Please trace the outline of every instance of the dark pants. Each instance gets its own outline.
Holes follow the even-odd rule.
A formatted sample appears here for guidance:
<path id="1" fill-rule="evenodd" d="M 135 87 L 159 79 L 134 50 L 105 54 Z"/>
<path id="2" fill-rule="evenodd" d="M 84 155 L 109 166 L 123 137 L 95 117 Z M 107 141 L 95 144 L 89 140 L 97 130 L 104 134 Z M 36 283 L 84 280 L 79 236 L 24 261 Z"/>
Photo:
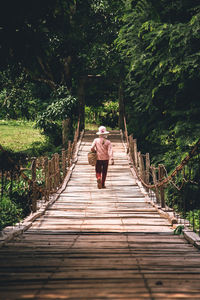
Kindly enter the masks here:
<path id="1" fill-rule="evenodd" d="M 110 161 L 106 160 L 97 160 L 96 165 L 96 177 L 97 179 L 101 179 L 102 183 L 102 187 L 103 185 L 104 187 L 106 178 L 108 167 L 108 162 Z"/>

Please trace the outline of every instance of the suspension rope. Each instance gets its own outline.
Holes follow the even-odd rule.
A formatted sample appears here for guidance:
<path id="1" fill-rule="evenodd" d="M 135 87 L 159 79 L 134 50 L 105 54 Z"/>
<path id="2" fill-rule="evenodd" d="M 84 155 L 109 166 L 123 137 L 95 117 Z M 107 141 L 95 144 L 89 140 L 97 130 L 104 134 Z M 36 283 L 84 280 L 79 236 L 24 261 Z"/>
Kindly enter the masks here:
<path id="1" fill-rule="evenodd" d="M 34 183 L 33 182 L 25 173 L 24 175 L 24 172 L 18 169 L 18 167 L 12 159 L 12 157 L 11 159 L 8 155 L 8 161 L 13 165 L 14 169 L 16 172 L 20 172 L 20 174 L 25 181 L 30 185 Z M 36 187 L 37 191 L 43 194 L 45 193 L 45 192 L 44 188 L 38 186 L 36 182 L 35 189 Z M 8 153 L 3 147 L 0 143 L 0 150 L 4 153 Z"/>
<path id="2" fill-rule="evenodd" d="M 189 153 L 174 170 L 171 174 L 172 175 L 166 175 L 168 176 L 167 177 L 155 184 L 147 184 L 141 177 L 136 166 L 133 163 L 133 167 L 136 174 L 139 179 L 146 188 L 151 189 L 159 188 L 169 183 L 175 184 L 173 183 L 173 179 L 183 168 L 183 167 L 187 165 L 190 160 L 199 153 L 198 149 L 200 145 L 200 139 L 199 139 L 193 148 Z M 127 145 L 128 151 L 130 152 L 129 150 L 130 146 L 128 136 L 125 115 L 124 117 L 124 122 L 125 134 Z M 162 165 L 164 167 L 166 174 L 167 174 L 166 168 Z M 143 158 L 144 157 L 146 156 L 142 154 Z M 156 169 L 158 168 L 152 167 L 150 167 Z"/>
<path id="3" fill-rule="evenodd" d="M 169 175 L 161 181 L 156 184 L 151 185 L 146 183 L 141 177 L 136 167 L 133 165 L 134 170 L 137 176 L 145 187 L 149 189 L 159 188 L 166 184 L 171 183 L 172 183 L 173 176 L 174 177 L 182 170 L 185 165 L 187 165 L 191 158 L 195 156 L 197 154 L 196 152 L 200 144 L 200 138 L 197 143 L 196 143 L 194 147 L 190 152 L 181 162 L 174 170 L 171 174 L 172 175 Z"/>

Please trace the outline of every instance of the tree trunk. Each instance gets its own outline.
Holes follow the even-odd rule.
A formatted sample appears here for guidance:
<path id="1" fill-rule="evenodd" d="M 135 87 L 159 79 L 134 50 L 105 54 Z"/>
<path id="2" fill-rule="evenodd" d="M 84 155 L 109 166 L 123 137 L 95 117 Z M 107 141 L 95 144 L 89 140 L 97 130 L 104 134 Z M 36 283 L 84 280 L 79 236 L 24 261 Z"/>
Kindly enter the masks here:
<path id="1" fill-rule="evenodd" d="M 67 143 L 69 138 L 70 130 L 70 120 L 69 118 L 67 119 L 62 121 L 62 144 L 64 149 L 68 148 L 67 147 Z"/>
<path id="2" fill-rule="evenodd" d="M 78 91 L 79 110 L 80 126 L 80 130 L 84 129 L 85 125 L 85 80 L 87 80 L 83 77 L 82 76 L 79 80 Z"/>
<path id="3" fill-rule="evenodd" d="M 118 122 L 119 128 L 123 130 L 124 128 L 124 101 L 123 88 L 123 84 L 122 80 L 120 80 L 119 85 L 118 93 L 119 101 L 119 120 Z"/>

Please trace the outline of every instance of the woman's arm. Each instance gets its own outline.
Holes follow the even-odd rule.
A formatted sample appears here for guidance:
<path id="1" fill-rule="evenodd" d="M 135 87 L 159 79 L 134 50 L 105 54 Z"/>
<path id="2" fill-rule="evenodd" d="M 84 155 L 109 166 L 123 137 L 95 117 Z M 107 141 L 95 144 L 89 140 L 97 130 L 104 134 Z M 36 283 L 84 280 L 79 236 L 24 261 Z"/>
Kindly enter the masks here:
<path id="1" fill-rule="evenodd" d="M 110 142 L 108 148 L 108 152 L 109 158 L 111 161 L 112 166 L 114 164 L 113 151 L 111 142 Z"/>
<path id="2" fill-rule="evenodd" d="M 96 151 L 96 141 L 94 140 L 91 147 L 91 151 L 94 152 Z"/>

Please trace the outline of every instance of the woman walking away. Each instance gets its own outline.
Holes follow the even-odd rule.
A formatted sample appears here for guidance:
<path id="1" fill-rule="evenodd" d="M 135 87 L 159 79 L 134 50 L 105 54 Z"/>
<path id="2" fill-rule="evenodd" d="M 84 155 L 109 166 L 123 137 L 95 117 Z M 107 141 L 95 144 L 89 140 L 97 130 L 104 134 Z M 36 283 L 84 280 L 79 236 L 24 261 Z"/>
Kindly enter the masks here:
<path id="1" fill-rule="evenodd" d="M 107 188 L 105 186 L 105 182 L 107 173 L 109 160 L 111 160 L 111 164 L 114 165 L 113 152 L 111 143 L 108 139 L 107 141 L 107 136 L 109 133 L 104 126 L 100 126 L 97 133 L 95 134 L 99 135 L 99 138 L 94 139 L 93 143 L 92 144 L 91 151 L 96 151 L 97 153 L 96 171 L 97 185 L 99 189 L 103 188 Z"/>

